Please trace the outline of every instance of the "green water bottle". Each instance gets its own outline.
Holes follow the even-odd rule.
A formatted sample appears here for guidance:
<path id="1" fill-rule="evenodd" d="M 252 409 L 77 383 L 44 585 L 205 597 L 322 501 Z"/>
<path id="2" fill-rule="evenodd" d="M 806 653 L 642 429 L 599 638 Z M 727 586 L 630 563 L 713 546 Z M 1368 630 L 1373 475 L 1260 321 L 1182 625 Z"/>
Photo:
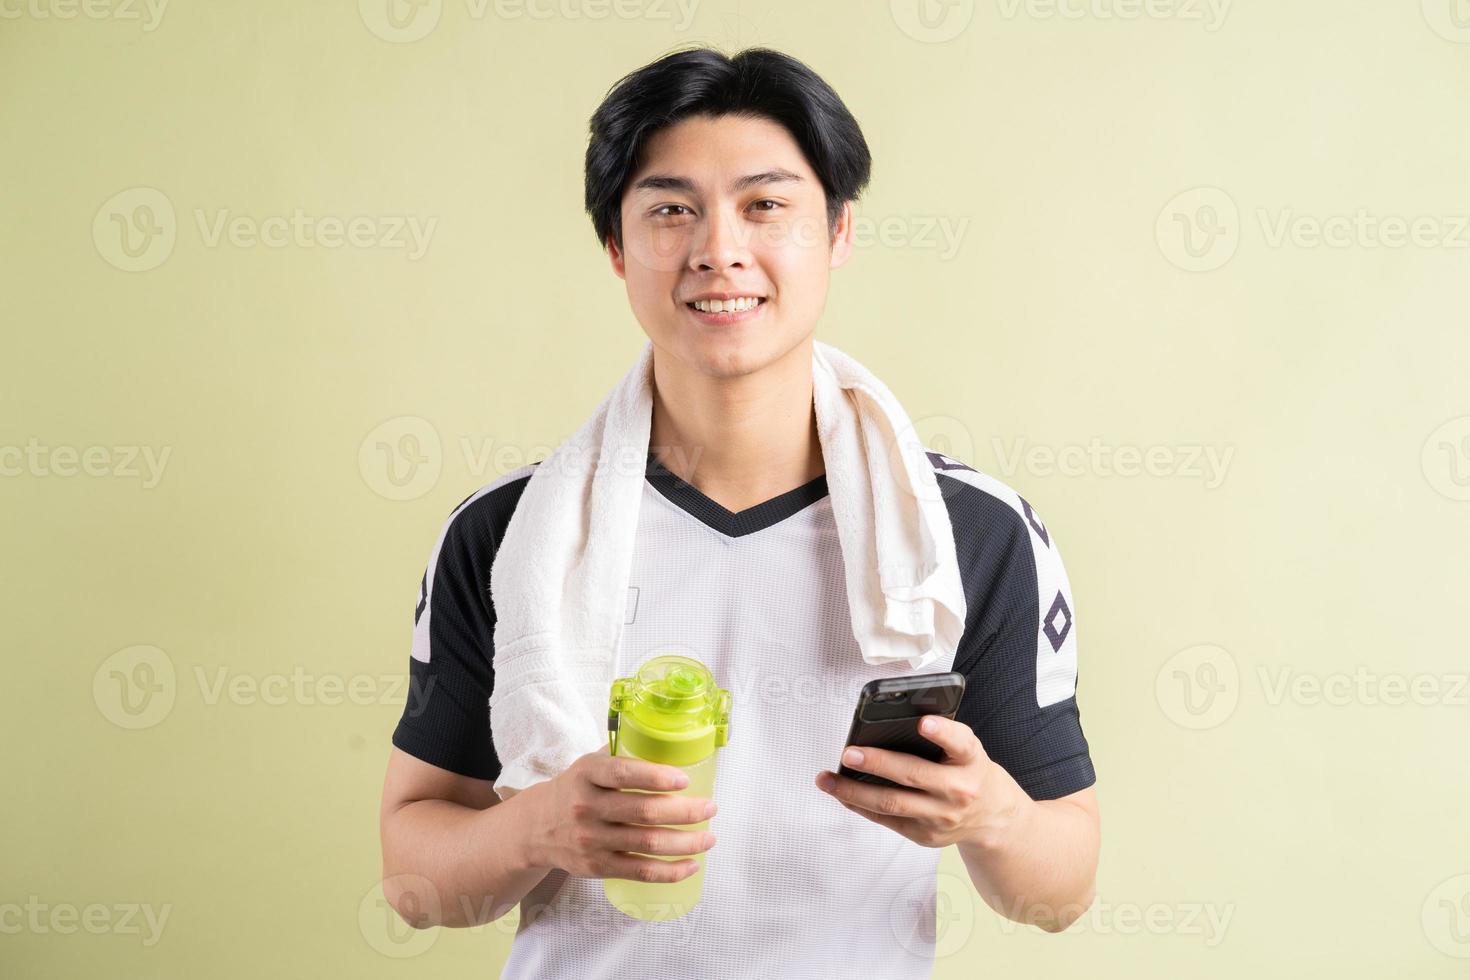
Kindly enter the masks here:
<path id="1" fill-rule="evenodd" d="M 689 778 L 687 786 L 676 794 L 713 799 L 717 749 L 728 741 L 731 692 L 718 688 L 711 672 L 699 661 L 675 654 L 650 658 L 633 677 L 615 679 L 611 688 L 608 720 L 610 753 L 682 768 Z M 611 904 L 633 918 L 657 922 L 677 918 L 690 912 L 702 894 L 706 852 L 693 855 L 637 855 L 669 861 L 695 860 L 699 870 L 678 882 L 652 883 L 620 878 L 604 878 L 604 890 Z M 708 819 L 694 824 L 666 825 L 679 830 L 706 830 Z M 626 788 L 622 792 L 653 792 Z"/>

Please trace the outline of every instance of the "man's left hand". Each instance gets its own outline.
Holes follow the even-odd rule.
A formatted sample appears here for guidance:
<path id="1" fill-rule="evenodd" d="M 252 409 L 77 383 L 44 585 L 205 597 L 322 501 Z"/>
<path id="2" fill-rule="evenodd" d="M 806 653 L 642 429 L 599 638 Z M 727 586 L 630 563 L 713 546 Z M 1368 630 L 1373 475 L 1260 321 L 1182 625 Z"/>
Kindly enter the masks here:
<path id="1" fill-rule="evenodd" d="M 842 761 L 845 766 L 892 780 L 900 787 L 872 785 L 825 770 L 816 776 L 817 785 L 851 811 L 888 828 L 923 846 L 942 847 L 953 843 L 998 844 L 1015 821 L 1026 795 L 1006 771 L 989 758 L 970 726 L 935 714 L 923 717 L 919 733 L 944 749 L 944 757 L 936 763 L 912 754 L 871 747 L 846 747 Z M 854 751 L 862 753 L 860 762 L 851 757 Z"/>

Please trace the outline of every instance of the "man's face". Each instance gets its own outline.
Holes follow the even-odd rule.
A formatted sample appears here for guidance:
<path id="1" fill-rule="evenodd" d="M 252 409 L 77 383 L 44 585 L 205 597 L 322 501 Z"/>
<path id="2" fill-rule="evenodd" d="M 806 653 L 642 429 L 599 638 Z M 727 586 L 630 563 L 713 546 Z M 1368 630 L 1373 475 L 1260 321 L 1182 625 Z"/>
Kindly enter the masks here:
<path id="1" fill-rule="evenodd" d="M 614 272 L 625 280 L 632 310 L 651 340 L 696 373 L 718 378 L 750 374 L 782 357 L 810 337 L 825 305 L 829 270 L 843 264 L 850 254 L 852 227 L 850 204 L 843 208 L 835 241 L 829 235 L 822 184 L 785 128 L 767 118 L 692 116 L 656 133 L 645 146 L 643 163 L 630 179 L 621 202 L 622 250 L 608 239 Z M 749 310 L 730 309 L 734 301 L 722 302 L 725 312 L 702 312 L 692 302 L 711 293 L 759 298 L 759 305 Z"/>

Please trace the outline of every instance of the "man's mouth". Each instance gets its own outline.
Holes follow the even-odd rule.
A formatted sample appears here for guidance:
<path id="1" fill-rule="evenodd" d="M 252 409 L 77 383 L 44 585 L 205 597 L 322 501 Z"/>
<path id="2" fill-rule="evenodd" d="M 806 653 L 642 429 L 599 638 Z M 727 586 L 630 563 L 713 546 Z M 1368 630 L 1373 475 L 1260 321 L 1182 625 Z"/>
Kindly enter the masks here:
<path id="1" fill-rule="evenodd" d="M 723 300 L 698 300 L 685 303 L 687 307 L 706 314 L 721 313 L 742 312 L 763 304 L 766 300 L 766 297 L 749 296 Z"/>

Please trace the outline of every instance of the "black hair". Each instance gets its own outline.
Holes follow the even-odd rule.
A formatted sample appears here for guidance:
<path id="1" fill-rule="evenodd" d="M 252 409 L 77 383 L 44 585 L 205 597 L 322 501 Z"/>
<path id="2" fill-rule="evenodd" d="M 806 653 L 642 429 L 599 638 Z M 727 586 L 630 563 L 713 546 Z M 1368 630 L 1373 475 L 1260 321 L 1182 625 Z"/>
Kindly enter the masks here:
<path id="1" fill-rule="evenodd" d="M 627 75 L 614 85 L 590 119 L 590 137 L 585 159 L 585 206 L 602 247 L 610 237 L 622 249 L 621 201 L 627 181 L 639 166 L 642 150 L 653 133 L 693 115 L 766 117 L 788 129 L 825 191 L 829 236 L 834 230 L 844 202 L 857 199 L 870 178 L 871 156 L 859 125 L 832 88 L 805 64 L 786 54 L 766 47 L 750 47 L 731 56 L 707 47 L 673 52 Z"/>

